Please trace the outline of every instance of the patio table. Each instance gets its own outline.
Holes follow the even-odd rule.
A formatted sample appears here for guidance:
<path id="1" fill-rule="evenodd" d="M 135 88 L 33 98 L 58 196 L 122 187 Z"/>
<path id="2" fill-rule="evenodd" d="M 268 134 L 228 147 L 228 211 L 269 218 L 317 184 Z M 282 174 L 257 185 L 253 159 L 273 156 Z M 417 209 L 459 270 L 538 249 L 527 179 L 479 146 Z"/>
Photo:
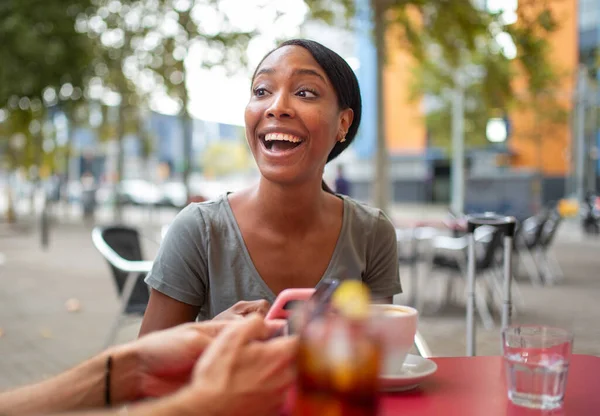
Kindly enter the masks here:
<path id="1" fill-rule="evenodd" d="M 437 372 L 412 391 L 400 393 L 386 393 L 382 398 L 380 416 L 400 415 L 405 416 L 415 415 L 424 416 L 430 415 L 493 416 L 532 416 L 536 415 L 575 416 L 600 415 L 600 357 L 586 355 L 573 355 L 569 370 L 564 407 L 560 410 L 544 412 L 515 406 L 508 399 L 503 360 L 502 356 L 456 357 L 432 358 L 438 366 Z"/>
<path id="2" fill-rule="evenodd" d="M 543 411 L 515 406 L 508 399 L 503 360 L 501 356 L 455 357 L 440 357 L 432 358 L 438 366 L 437 371 L 413 390 L 395 393 L 382 393 L 379 416 L 595 416 L 600 415 L 600 357 L 585 355 L 573 355 L 569 370 L 564 407 L 551 411 Z M 292 393 L 286 410 L 281 414 L 288 416 L 294 413 L 290 411 L 294 394 Z"/>

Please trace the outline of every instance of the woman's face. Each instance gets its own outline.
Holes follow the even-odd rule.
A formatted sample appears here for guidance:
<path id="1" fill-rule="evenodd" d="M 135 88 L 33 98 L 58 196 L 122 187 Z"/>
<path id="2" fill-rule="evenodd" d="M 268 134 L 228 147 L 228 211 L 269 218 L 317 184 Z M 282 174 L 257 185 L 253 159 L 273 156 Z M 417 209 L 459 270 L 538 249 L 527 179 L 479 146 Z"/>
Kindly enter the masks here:
<path id="1" fill-rule="evenodd" d="M 274 51 L 263 61 L 257 70 L 252 86 L 252 94 L 245 111 L 246 138 L 263 177 L 274 182 L 292 184 L 302 182 L 316 178 L 320 182 L 327 157 L 335 144 L 348 130 L 352 122 L 353 113 L 351 109 L 340 110 L 335 91 L 325 73 L 307 50 L 299 46 L 285 46 Z"/>

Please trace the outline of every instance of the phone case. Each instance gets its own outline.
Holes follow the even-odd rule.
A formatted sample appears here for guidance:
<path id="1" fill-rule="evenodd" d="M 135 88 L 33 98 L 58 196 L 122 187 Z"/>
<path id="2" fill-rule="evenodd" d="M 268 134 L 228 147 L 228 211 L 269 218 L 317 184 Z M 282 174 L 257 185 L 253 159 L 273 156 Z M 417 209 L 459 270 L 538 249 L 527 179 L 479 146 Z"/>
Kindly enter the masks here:
<path id="1" fill-rule="evenodd" d="M 289 317 L 290 311 L 284 309 L 286 304 L 292 301 L 308 301 L 316 290 L 313 288 L 293 288 L 291 289 L 286 289 L 280 292 L 280 293 L 266 315 L 266 319 L 288 319 Z"/>

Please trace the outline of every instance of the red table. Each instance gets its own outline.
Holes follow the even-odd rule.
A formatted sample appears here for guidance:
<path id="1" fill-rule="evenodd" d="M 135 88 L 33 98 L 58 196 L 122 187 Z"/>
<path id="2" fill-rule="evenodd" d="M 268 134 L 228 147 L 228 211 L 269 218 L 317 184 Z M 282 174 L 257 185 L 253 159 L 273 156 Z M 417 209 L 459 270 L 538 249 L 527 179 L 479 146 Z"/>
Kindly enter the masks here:
<path id="1" fill-rule="evenodd" d="M 462 357 L 432 358 L 438 365 L 438 371 L 416 389 L 408 392 L 386 394 L 382 399 L 380 416 L 409 416 L 413 415 L 426 416 L 430 415 L 451 416 L 532 416 L 536 415 L 575 416 L 600 415 L 600 358 L 586 355 L 573 355 L 567 381 L 567 389 L 564 408 L 560 411 L 544 412 L 513 406 L 508 399 L 502 357 Z"/>

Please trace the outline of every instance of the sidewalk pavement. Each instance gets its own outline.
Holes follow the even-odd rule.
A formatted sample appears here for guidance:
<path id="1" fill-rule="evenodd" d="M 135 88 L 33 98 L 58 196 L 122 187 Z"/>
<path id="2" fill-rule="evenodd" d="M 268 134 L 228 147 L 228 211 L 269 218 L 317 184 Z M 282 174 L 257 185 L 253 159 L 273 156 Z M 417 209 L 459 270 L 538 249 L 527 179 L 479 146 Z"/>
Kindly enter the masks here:
<path id="1" fill-rule="evenodd" d="M 41 250 L 35 223 L 27 232 L 0 223 L 0 251 L 3 255 L 4 263 L 0 265 L 0 389 L 35 381 L 62 371 L 100 351 L 110 324 L 116 315 L 118 306 L 115 288 L 107 265 L 93 246 L 90 238 L 91 226 L 67 222 L 53 227 L 48 251 Z M 575 352 L 600 355 L 600 307 L 598 303 L 600 259 L 600 240 L 587 238 L 581 235 L 576 224 L 567 223 L 560 231 L 554 251 L 567 276 L 563 282 L 550 287 L 534 288 L 525 280 L 519 284 L 525 304 L 518 307 L 514 322 L 551 324 L 573 329 L 575 333 Z M 438 314 L 420 317 L 420 330 L 435 355 L 465 355 L 464 308 L 454 307 Z M 499 328 L 487 332 L 479 327 L 477 337 L 478 355 L 497 355 L 500 351 Z M 149 222 L 147 217 L 130 215 L 127 219 L 139 225 L 145 235 L 158 237 L 162 222 Z M 118 343 L 134 339 L 139 328 L 139 319 L 119 332 Z M 396 304 L 405 302 L 410 292 L 410 283 L 407 270 L 403 268 L 400 273 L 406 293 L 395 297 Z M 436 282 L 433 293 L 425 293 L 426 300 L 441 296 L 445 275 L 434 275 Z M 76 312 L 68 312 L 66 302 L 70 299 L 78 299 L 82 308 Z M 150 243 L 145 246 L 147 258 L 152 259 L 158 247 Z"/>

